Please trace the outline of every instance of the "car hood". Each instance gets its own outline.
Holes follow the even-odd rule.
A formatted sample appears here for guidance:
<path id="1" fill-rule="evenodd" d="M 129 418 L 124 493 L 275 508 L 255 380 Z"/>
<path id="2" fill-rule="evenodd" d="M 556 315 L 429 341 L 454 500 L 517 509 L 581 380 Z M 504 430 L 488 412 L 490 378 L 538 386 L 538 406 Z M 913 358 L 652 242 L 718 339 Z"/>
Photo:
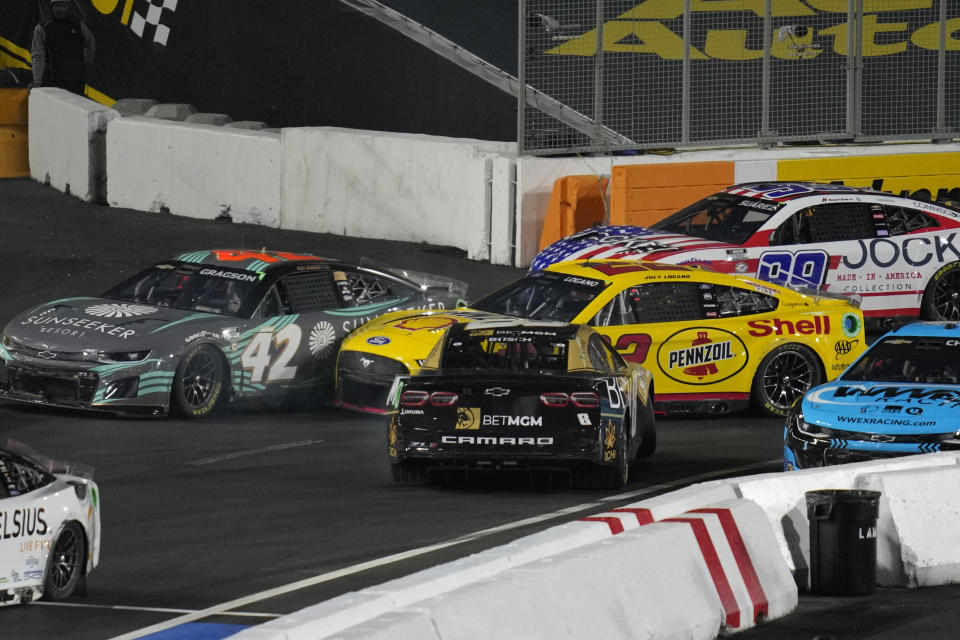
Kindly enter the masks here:
<path id="1" fill-rule="evenodd" d="M 554 263 L 572 260 L 597 259 L 614 259 L 625 258 L 634 259 L 663 260 L 669 256 L 696 250 L 726 248 L 738 248 L 739 245 L 715 241 L 636 226 L 602 226 L 587 229 L 568 236 L 548 246 L 535 257 L 530 268 L 530 272 L 539 271 Z"/>
<path id="2" fill-rule="evenodd" d="M 99 298 L 72 298 L 47 303 L 17 316 L 9 322 L 4 331 L 5 343 L 60 352 L 70 352 L 84 350 L 115 350 L 130 351 L 148 348 L 156 343 L 157 333 L 173 326 L 186 325 L 191 327 L 198 320 L 222 317 L 217 315 Z"/>
<path id="3" fill-rule="evenodd" d="M 952 433 L 960 430 L 958 411 L 960 404 L 960 386 L 936 384 L 845 381 L 841 379 L 820 386 L 807 393 L 801 405 L 804 421 L 832 429 L 846 431 L 898 435 L 914 433 Z"/>
<path id="4" fill-rule="evenodd" d="M 454 324 L 481 321 L 497 321 L 516 323 L 519 319 L 466 308 L 459 308 L 451 311 L 404 311 L 389 313 L 368 322 L 349 335 L 342 345 L 343 350 L 354 350 L 385 355 L 395 353 L 396 345 L 404 345 L 405 349 L 414 348 L 423 352 L 419 357 L 426 354 L 443 334 L 443 330 Z"/>

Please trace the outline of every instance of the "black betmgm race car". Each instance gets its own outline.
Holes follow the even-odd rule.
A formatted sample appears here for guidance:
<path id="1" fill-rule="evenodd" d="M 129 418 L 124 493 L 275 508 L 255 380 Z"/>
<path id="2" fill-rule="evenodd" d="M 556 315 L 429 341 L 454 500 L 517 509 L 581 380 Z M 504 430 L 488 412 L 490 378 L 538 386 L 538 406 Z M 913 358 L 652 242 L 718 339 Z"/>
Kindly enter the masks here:
<path id="1" fill-rule="evenodd" d="M 653 454 L 656 444 L 651 373 L 638 364 L 625 362 L 601 335 L 588 326 L 551 322 L 509 321 L 482 321 L 450 326 L 415 376 L 396 376 L 388 407 L 388 449 L 394 480 L 403 484 L 423 484 L 431 469 L 491 470 L 533 470 L 570 472 L 574 484 L 616 489 L 626 484 L 633 461 Z"/>

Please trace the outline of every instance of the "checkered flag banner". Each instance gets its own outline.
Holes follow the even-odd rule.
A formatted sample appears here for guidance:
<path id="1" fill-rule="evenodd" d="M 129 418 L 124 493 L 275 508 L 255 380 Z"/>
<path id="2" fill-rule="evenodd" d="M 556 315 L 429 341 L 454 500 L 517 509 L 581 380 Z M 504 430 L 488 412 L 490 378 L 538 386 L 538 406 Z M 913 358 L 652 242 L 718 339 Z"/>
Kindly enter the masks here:
<path id="1" fill-rule="evenodd" d="M 176 9 L 179 0 L 147 0 L 147 6 L 146 15 L 142 15 L 138 9 L 134 11 L 131 20 L 130 27 L 139 37 L 144 38 L 146 32 L 153 30 L 153 41 L 161 45 L 166 45 L 170 32 L 170 27 L 161 23 L 165 12 L 173 13 Z"/>

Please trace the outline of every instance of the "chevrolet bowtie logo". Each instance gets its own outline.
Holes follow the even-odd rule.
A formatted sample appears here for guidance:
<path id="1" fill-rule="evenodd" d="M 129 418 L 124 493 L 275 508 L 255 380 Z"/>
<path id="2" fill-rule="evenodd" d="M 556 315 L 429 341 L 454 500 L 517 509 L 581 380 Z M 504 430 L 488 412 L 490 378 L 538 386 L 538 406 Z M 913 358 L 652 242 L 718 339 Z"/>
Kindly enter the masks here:
<path id="1" fill-rule="evenodd" d="M 507 395 L 510 393 L 510 389 L 499 387 L 495 387 L 491 388 L 487 388 L 484 393 L 487 395 L 494 397 L 502 397 Z"/>
<path id="2" fill-rule="evenodd" d="M 50 360 L 57 358 L 57 353 L 50 351 L 44 350 L 46 351 L 41 351 L 37 353 L 37 357 Z"/>

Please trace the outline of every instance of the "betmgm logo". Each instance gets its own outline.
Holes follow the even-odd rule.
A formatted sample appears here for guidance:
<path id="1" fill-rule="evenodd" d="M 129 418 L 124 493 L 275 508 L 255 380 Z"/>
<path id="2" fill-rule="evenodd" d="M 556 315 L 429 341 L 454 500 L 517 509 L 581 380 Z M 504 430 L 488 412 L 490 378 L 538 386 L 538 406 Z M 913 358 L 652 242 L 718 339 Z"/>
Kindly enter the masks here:
<path id="1" fill-rule="evenodd" d="M 122 24 L 128 27 L 139 37 L 166 47 L 171 31 L 170 23 L 180 0 L 91 0 L 92 5 L 100 13 L 106 15 L 112 15 L 120 9 L 119 17 Z"/>

